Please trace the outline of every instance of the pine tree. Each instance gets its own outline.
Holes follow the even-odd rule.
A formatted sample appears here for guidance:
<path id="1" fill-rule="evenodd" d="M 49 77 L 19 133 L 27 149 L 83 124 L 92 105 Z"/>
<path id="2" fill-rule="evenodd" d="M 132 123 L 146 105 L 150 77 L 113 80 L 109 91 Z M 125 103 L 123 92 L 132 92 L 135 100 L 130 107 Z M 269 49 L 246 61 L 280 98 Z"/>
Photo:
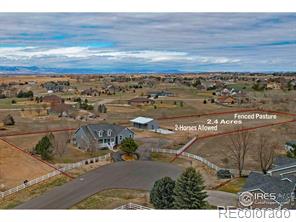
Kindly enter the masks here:
<path id="1" fill-rule="evenodd" d="M 158 209 L 173 209 L 173 200 L 174 202 L 173 195 L 173 190 L 175 186 L 175 181 L 173 180 L 169 177 L 165 177 L 155 182 L 153 187 L 150 193 L 150 198 L 151 202 L 157 210 Z"/>
<path id="2" fill-rule="evenodd" d="M 190 167 L 191 168 L 187 168 L 177 180 L 176 183 L 174 190 L 174 208 L 177 209 L 201 209 L 206 207 L 207 203 L 205 199 L 207 197 L 207 193 L 203 190 L 205 189 L 204 182 L 200 173 L 195 170 L 194 168 Z"/>
<path id="3" fill-rule="evenodd" d="M 53 148 L 52 143 L 51 145 L 50 138 L 48 136 L 44 136 L 37 144 L 34 149 L 35 153 L 41 155 L 41 158 L 45 160 L 50 160 L 52 158 Z"/>

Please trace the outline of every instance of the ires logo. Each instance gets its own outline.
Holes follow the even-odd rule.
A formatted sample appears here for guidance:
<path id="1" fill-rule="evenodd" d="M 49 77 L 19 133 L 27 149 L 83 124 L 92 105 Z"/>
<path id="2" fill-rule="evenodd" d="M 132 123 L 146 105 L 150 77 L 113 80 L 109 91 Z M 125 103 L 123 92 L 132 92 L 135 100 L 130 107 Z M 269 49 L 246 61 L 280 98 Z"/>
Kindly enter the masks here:
<path id="1" fill-rule="evenodd" d="M 254 203 L 259 204 L 269 204 L 272 202 L 276 201 L 276 193 L 262 193 L 264 192 L 252 193 L 247 191 L 240 194 L 238 199 L 240 204 L 245 207 L 249 207 L 253 205 Z"/>

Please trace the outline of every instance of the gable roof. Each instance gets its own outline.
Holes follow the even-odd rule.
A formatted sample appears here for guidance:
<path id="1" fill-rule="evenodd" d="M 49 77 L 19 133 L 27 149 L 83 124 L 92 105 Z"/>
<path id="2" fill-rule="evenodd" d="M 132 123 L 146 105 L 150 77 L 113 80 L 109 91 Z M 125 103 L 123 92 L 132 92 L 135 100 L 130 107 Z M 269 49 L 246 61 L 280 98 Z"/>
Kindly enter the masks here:
<path id="1" fill-rule="evenodd" d="M 125 127 L 119 125 L 109 124 L 89 124 L 80 127 L 89 138 L 95 139 L 99 139 L 103 137 L 114 137 L 121 133 L 123 130 L 127 129 L 131 132 L 133 133 L 132 131 Z M 102 131 L 102 137 L 99 137 L 99 132 Z M 111 130 L 111 135 L 108 135 L 108 131 Z"/>
<path id="2" fill-rule="evenodd" d="M 137 118 L 130 120 L 130 122 L 142 124 L 146 124 L 154 120 L 152 118 L 142 117 L 137 117 Z"/>
<path id="3" fill-rule="evenodd" d="M 285 167 L 293 165 L 296 165 L 296 159 L 283 156 L 279 156 L 275 158 L 273 162 L 273 170 L 274 168 Z"/>
<path id="4" fill-rule="evenodd" d="M 260 190 L 265 193 L 274 193 L 278 194 L 276 197 L 276 201 L 280 203 L 284 203 L 290 199 L 291 195 L 294 191 L 296 182 L 296 178 L 295 176 L 291 176 L 283 178 L 274 176 L 270 176 L 265 174 L 255 172 L 251 172 L 248 177 L 246 182 L 241 191 L 242 192 L 247 191 Z"/>

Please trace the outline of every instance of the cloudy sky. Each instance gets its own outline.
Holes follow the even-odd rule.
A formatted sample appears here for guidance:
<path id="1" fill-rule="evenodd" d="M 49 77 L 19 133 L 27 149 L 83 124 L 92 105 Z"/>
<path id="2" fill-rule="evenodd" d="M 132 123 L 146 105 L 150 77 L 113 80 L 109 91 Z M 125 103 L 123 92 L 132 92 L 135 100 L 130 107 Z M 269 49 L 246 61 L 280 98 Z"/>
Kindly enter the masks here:
<path id="1" fill-rule="evenodd" d="M 48 13 L 38 14 L 12 14 L 0 13 L 0 67 L 29 66 L 35 66 L 40 68 L 60 70 L 66 72 L 78 70 L 92 70 L 96 72 L 188 72 L 211 71 L 296 71 L 296 14 L 272 14 L 268 13 L 256 14 L 216 14 L 194 13 L 190 14 L 170 13 L 143 14 L 129 13 L 113 14 L 109 13 L 61 14 Z"/>

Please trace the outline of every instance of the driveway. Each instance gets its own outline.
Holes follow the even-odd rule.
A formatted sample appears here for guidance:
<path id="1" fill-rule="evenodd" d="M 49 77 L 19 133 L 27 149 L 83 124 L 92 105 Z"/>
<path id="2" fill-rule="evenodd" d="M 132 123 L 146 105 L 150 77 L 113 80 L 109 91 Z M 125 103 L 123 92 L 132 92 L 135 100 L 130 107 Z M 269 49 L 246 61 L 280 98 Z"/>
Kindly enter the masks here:
<path id="1" fill-rule="evenodd" d="M 215 206 L 225 206 L 223 207 L 230 206 L 234 206 L 234 208 L 237 204 L 237 195 L 232 193 L 225 192 L 213 190 L 207 190 L 208 197 L 207 200 L 208 201 L 210 205 Z"/>
<path id="2" fill-rule="evenodd" d="M 106 165 L 85 174 L 77 178 L 38 197 L 18 206 L 17 209 L 65 209 L 69 208 L 88 197 L 98 192 L 108 189 L 113 189 L 117 188 L 149 190 L 151 189 L 155 181 L 165 176 L 173 177 L 174 179 L 183 172 L 181 168 L 175 165 L 171 164 L 152 161 L 134 161 L 132 162 L 117 162 L 113 164 Z"/>
<path id="3" fill-rule="evenodd" d="M 152 187 L 155 181 L 163 177 L 168 176 L 175 179 L 182 173 L 182 168 L 172 164 L 153 161 L 138 161 L 128 162 L 122 161 L 100 167 L 79 177 L 36 198 L 22 204 L 16 207 L 18 209 L 67 209 L 78 203 L 88 197 L 98 192 L 108 189 L 122 188 L 123 189 L 131 189 L 150 190 Z M 207 200 L 211 206 L 235 206 L 236 200 L 236 195 L 229 193 L 219 191 L 207 190 L 208 196 Z"/>

